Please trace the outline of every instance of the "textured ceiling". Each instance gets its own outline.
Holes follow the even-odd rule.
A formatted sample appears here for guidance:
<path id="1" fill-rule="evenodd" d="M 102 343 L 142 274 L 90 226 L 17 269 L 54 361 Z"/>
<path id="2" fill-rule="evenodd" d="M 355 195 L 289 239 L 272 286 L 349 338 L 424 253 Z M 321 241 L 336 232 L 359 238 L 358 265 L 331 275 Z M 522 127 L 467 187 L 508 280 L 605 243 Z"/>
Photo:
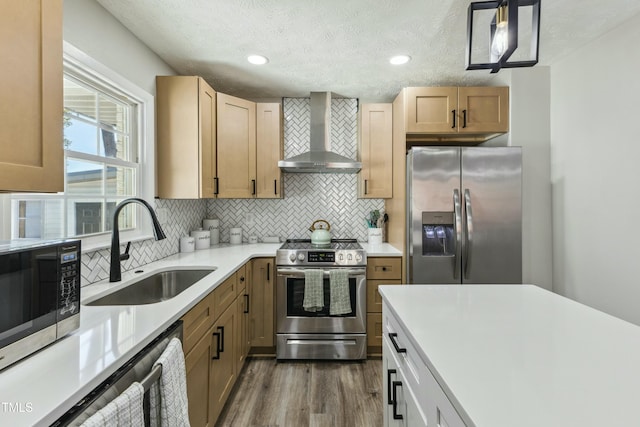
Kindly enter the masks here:
<path id="1" fill-rule="evenodd" d="M 488 84 L 493 77 L 486 71 L 465 71 L 466 14 L 469 1 L 451 0 L 197 0 L 96 0 L 181 75 L 201 75 L 218 91 L 246 98 L 305 97 L 312 91 L 332 91 L 337 95 L 369 102 L 390 102 L 403 86 Z M 542 5 L 540 55 L 540 65 L 549 65 L 569 52 L 608 31 L 640 11 L 640 0 L 610 0 L 605 3 L 594 0 L 543 0 Z M 396 54 L 409 54 L 413 60 L 404 66 L 391 66 L 387 59 Z M 250 54 L 262 54 L 271 61 L 262 67 L 249 64 L 245 58 Z"/>

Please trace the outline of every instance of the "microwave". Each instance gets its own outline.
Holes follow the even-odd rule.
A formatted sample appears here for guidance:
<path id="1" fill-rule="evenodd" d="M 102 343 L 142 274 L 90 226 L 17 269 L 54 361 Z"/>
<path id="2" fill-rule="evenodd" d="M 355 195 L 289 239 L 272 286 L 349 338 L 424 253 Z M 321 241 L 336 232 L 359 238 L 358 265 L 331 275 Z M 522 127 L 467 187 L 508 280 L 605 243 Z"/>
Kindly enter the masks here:
<path id="1" fill-rule="evenodd" d="M 40 349 L 62 338 L 79 327 L 80 321 L 80 266 L 81 244 L 79 240 L 63 240 L 42 242 L 8 241 L 0 242 L 0 370 L 14 363 Z"/>

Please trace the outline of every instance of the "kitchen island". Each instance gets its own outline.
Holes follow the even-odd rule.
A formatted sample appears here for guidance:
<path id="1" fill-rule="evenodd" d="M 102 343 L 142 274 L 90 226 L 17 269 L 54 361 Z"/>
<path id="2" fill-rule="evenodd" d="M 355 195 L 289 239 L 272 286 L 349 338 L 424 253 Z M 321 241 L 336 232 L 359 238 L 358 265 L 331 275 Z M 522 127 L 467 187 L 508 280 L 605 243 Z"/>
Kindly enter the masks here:
<path id="1" fill-rule="evenodd" d="M 640 425 L 640 415 L 636 411 L 640 378 L 640 327 L 611 316 L 533 285 L 411 285 L 407 286 L 381 286 L 385 348 L 383 365 L 398 371 L 384 373 L 403 400 L 395 405 L 395 410 L 405 419 L 397 424 L 392 415 L 394 404 L 386 405 L 389 425 L 434 425 L 490 427 Z"/>
<path id="2" fill-rule="evenodd" d="M 0 426 L 48 426 L 130 359 L 173 323 L 180 318 L 248 261 L 253 258 L 274 257 L 280 243 L 271 244 L 261 243 L 236 245 L 222 244 L 208 249 L 182 254 L 176 254 L 122 274 L 122 281 L 114 283 L 104 281 L 83 287 L 80 328 L 68 336 L 0 372 Z M 214 271 L 184 291 L 169 300 L 154 304 L 121 306 L 87 306 L 83 304 L 127 285 L 158 270 L 197 268 L 205 269 L 215 267 Z M 401 252 L 387 244 L 372 246 L 362 243 L 363 248 L 370 251 L 367 256 L 401 256 Z"/>

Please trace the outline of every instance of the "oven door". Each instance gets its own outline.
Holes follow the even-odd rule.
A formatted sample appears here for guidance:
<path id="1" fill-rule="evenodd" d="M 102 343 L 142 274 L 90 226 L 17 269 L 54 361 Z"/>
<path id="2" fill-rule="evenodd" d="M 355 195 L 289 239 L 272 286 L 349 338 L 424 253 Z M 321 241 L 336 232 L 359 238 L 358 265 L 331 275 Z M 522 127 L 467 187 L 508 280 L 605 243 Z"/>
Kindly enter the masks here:
<path id="1" fill-rule="evenodd" d="M 311 312 L 304 310 L 303 305 L 305 286 L 305 270 L 300 268 L 278 267 L 276 289 L 277 333 L 366 333 L 366 267 L 343 267 L 348 269 L 348 275 L 351 312 L 343 315 L 329 315 L 330 290 L 329 269 L 325 269 L 323 274 L 324 308 L 320 311 Z"/>

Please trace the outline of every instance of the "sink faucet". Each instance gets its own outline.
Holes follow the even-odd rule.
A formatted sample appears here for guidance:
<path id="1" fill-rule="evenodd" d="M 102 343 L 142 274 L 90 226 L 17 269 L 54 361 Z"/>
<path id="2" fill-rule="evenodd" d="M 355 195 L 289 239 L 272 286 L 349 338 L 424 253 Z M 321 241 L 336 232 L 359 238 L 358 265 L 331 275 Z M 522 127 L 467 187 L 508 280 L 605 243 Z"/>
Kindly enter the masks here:
<path id="1" fill-rule="evenodd" d="M 124 254 L 120 254 L 119 232 L 118 219 L 119 212 L 128 204 L 133 203 L 138 203 L 145 207 L 149 212 L 152 218 L 154 235 L 156 240 L 161 240 L 167 238 L 161 227 L 153 208 L 144 200 L 140 198 L 128 198 L 119 203 L 116 207 L 113 214 L 113 221 L 111 245 L 110 277 L 109 282 L 116 282 L 121 280 L 121 266 L 120 261 L 128 259 L 129 257 L 130 241 L 128 243 Z"/>

